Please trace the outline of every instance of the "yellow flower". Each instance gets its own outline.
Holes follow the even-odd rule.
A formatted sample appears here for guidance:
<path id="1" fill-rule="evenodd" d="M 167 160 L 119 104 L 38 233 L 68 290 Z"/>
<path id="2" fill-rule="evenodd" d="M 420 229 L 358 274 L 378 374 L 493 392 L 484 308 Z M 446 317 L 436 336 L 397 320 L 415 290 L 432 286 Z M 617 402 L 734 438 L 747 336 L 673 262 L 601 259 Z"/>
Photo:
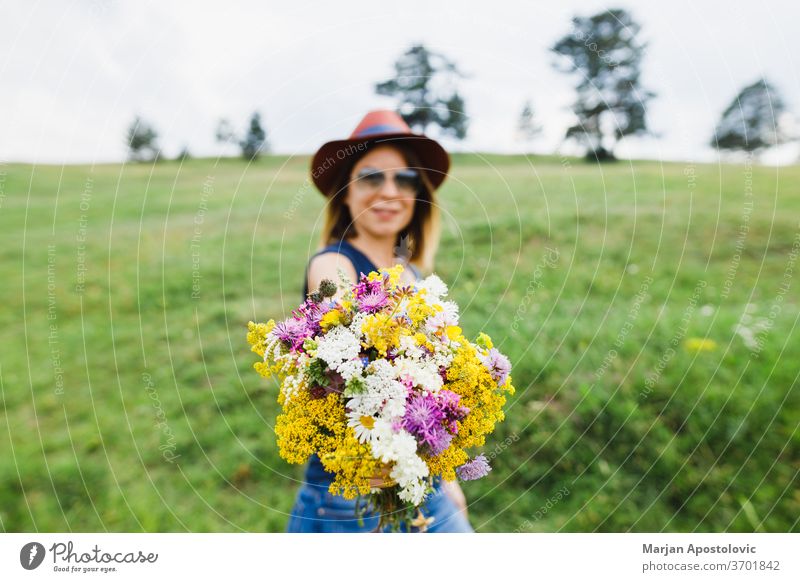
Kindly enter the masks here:
<path id="1" fill-rule="evenodd" d="M 402 330 L 395 319 L 391 318 L 387 318 L 385 314 L 370 314 L 364 320 L 360 329 L 365 335 L 368 341 L 364 342 L 364 347 L 375 347 L 381 355 L 385 357 L 389 348 L 398 346 L 401 331 L 408 332 L 404 329 Z"/>
<path id="2" fill-rule="evenodd" d="M 398 263 L 385 271 L 389 273 L 389 281 L 390 289 L 397 285 L 404 269 L 403 264 Z"/>
<path id="3" fill-rule="evenodd" d="M 347 499 L 352 499 L 359 495 L 369 494 L 371 490 L 369 479 L 377 473 L 382 463 L 373 457 L 370 444 L 359 442 L 352 427 L 348 427 L 335 449 L 319 456 L 325 470 L 336 474 L 333 481 L 329 487 L 329 492 L 335 495 L 341 495 Z"/>
<path id="4" fill-rule="evenodd" d="M 414 327 L 418 327 L 424 320 L 436 313 L 436 310 L 433 306 L 426 303 L 424 297 L 417 295 L 409 299 L 406 309 L 408 316 Z"/>
<path id="5" fill-rule="evenodd" d="M 337 309 L 332 309 L 323 315 L 320 321 L 320 326 L 322 331 L 326 332 L 332 327 L 342 324 L 342 312 Z"/>
<path id="6" fill-rule="evenodd" d="M 290 463 L 304 463 L 312 453 L 317 452 L 324 454 L 336 450 L 344 439 L 346 427 L 346 417 L 344 407 L 337 393 L 330 393 L 324 398 L 312 398 L 307 389 L 301 387 L 288 402 L 282 399 L 283 411 L 277 418 L 275 428 L 280 456 Z"/>
<path id="7" fill-rule="evenodd" d="M 271 332 L 275 325 L 275 321 L 271 319 L 266 323 L 256 323 L 252 321 L 248 322 L 247 342 L 251 345 L 251 350 L 263 358 L 265 351 L 265 342 L 267 334 Z"/>
<path id="8" fill-rule="evenodd" d="M 699 352 L 704 351 L 712 351 L 716 349 L 717 345 L 715 341 L 707 338 L 688 338 L 684 343 L 684 347 L 689 351 Z"/>
<path id="9" fill-rule="evenodd" d="M 266 323 L 256 323 L 249 320 L 248 325 L 247 341 L 251 346 L 251 350 L 261 356 L 263 361 L 254 362 L 253 367 L 261 376 L 268 378 L 276 374 L 281 378 L 285 377 L 286 371 L 282 363 L 273 362 L 271 359 L 272 354 L 267 354 L 267 335 L 271 332 L 275 325 L 275 321 L 271 319 Z"/>
<path id="10" fill-rule="evenodd" d="M 458 326 L 448 326 L 446 329 L 447 336 L 451 341 L 455 341 L 462 333 L 462 329 Z"/>
<path id="11" fill-rule="evenodd" d="M 404 268 L 402 264 L 398 263 L 396 265 L 390 268 L 385 268 L 378 271 L 373 271 L 367 275 L 368 281 L 379 281 L 383 279 L 384 273 L 389 274 L 389 279 L 387 287 L 389 291 L 393 290 L 396 287 Z"/>

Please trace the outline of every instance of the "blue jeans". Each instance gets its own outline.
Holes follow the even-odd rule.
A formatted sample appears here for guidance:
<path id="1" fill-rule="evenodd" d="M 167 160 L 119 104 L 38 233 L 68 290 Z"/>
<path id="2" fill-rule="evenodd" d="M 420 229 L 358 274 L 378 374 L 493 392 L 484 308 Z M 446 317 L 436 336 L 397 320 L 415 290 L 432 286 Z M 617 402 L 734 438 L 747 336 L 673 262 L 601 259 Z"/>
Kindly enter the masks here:
<path id="1" fill-rule="evenodd" d="M 378 527 L 379 517 L 376 513 L 364 515 L 363 526 L 359 524 L 355 514 L 355 500 L 350 500 L 328 493 L 326 484 L 306 481 L 300 488 L 297 494 L 286 531 L 290 533 L 353 533 L 374 531 Z M 434 516 L 434 521 L 426 528 L 429 533 L 475 533 L 467 518 L 441 488 L 437 482 L 434 492 L 430 493 L 419 509 L 427 517 Z M 419 530 L 414 527 L 410 530 L 414 532 Z M 388 531 L 388 525 L 383 531 Z"/>

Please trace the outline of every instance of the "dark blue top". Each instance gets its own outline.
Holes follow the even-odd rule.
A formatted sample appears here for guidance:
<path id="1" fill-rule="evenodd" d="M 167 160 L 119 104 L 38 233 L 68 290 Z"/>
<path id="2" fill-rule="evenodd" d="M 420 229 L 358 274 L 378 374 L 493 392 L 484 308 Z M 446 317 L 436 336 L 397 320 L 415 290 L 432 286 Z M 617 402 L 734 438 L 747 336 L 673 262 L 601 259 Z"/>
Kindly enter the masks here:
<path id="1" fill-rule="evenodd" d="M 340 253 L 348 258 L 352 263 L 359 278 L 362 274 L 366 275 L 373 271 L 379 270 L 369 258 L 346 240 L 342 240 L 328 245 L 310 257 L 309 262 L 318 255 L 330 252 Z M 313 486 L 318 486 L 322 489 L 327 490 L 328 486 L 334 479 L 334 475 L 325 470 L 318 456 L 314 454 L 310 458 L 305 471 L 305 481 Z M 305 270 L 303 295 L 301 301 L 305 301 L 308 291 L 308 263 Z M 420 272 L 415 266 L 408 264 L 416 277 L 420 278 Z"/>
<path id="2" fill-rule="evenodd" d="M 309 265 L 311 260 L 318 255 L 331 252 L 339 253 L 347 257 L 353 265 L 359 278 L 361 274 L 368 274 L 372 271 L 378 271 L 378 269 L 370 259 L 362 252 L 355 247 L 348 241 L 344 239 L 338 242 L 330 244 L 318 251 L 309 258 Z M 308 286 L 308 263 L 304 275 L 304 282 L 303 295 L 301 301 L 305 301 L 307 295 L 309 291 Z M 418 279 L 421 275 L 420 271 L 413 265 L 408 265 Z"/>

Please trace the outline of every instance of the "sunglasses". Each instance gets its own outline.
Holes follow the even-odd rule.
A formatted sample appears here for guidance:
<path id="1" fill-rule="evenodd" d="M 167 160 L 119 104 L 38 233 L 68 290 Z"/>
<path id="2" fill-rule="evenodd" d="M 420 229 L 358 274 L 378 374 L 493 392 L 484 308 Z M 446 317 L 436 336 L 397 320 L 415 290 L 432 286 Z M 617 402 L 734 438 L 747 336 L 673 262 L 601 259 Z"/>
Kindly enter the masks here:
<path id="1" fill-rule="evenodd" d="M 366 167 L 357 172 L 353 179 L 355 183 L 364 188 L 373 191 L 378 189 L 383 186 L 387 178 L 387 173 L 381 170 L 374 168 Z M 392 177 L 396 187 L 400 191 L 408 193 L 417 193 L 421 182 L 419 171 L 412 169 L 401 169 L 394 172 Z"/>

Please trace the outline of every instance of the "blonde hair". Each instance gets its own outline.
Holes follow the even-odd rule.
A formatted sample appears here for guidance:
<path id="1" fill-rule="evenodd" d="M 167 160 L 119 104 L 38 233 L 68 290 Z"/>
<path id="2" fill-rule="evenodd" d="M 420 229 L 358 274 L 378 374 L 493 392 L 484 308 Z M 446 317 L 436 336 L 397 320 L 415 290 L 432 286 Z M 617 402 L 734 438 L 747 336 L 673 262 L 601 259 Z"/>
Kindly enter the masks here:
<path id="1" fill-rule="evenodd" d="M 320 248 L 339 241 L 352 238 L 356 234 L 353 221 L 349 208 L 344 202 L 350 181 L 350 172 L 359 159 L 376 145 L 389 145 L 398 150 L 405 160 L 407 167 L 419 170 L 421 179 L 412 218 L 408 225 L 398 233 L 395 246 L 406 245 L 411 251 L 409 262 L 425 273 L 432 272 L 441 234 L 441 225 L 440 210 L 436 201 L 435 190 L 428 177 L 426 170 L 415 152 L 404 144 L 382 142 L 378 144 L 371 142 L 361 155 L 348 160 L 340 170 L 339 176 L 330 191 L 326 195 L 328 202 L 326 206 L 325 219 L 320 238 Z"/>

